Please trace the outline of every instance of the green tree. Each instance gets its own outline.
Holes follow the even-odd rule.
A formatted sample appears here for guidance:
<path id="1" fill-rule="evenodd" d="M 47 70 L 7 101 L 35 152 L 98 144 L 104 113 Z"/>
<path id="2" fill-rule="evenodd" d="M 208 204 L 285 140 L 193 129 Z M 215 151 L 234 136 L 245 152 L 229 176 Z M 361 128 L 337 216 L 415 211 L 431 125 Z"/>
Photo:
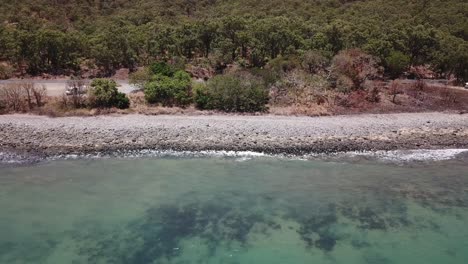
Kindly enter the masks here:
<path id="1" fill-rule="evenodd" d="M 196 27 L 198 28 L 197 33 L 198 31 L 198 38 L 200 41 L 200 45 L 201 45 L 200 49 L 205 57 L 208 57 L 211 51 L 212 51 L 213 45 L 217 40 L 219 37 L 219 24 L 216 22 L 208 21 L 204 20 L 204 21 L 197 22 Z"/>
<path id="2" fill-rule="evenodd" d="M 220 32 L 223 40 L 219 44 L 221 45 L 221 49 L 225 51 L 230 52 L 231 58 L 233 60 L 235 60 L 238 54 L 238 49 L 239 49 L 246 45 L 245 40 L 245 31 L 247 27 L 247 22 L 245 19 L 238 17 L 227 17 L 221 21 L 221 25 Z"/>
<path id="3" fill-rule="evenodd" d="M 417 26 L 406 29 L 407 39 L 407 46 L 410 56 L 412 65 L 422 65 L 426 62 L 430 61 L 430 57 L 431 51 L 437 49 L 438 43 L 436 37 L 436 32 L 432 28 L 421 25 L 417 25 Z"/>
<path id="4" fill-rule="evenodd" d="M 186 23 L 177 29 L 175 35 L 176 44 L 178 48 L 178 54 L 182 55 L 190 59 L 195 55 L 196 50 L 200 45 L 200 40 L 198 37 L 198 29 L 196 25 L 191 23 Z"/>

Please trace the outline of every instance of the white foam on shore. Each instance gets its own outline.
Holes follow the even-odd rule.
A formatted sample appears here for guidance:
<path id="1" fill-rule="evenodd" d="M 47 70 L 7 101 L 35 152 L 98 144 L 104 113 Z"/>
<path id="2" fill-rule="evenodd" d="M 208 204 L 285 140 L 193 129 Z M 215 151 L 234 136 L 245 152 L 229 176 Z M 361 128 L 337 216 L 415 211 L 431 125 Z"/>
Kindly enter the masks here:
<path id="1" fill-rule="evenodd" d="M 468 149 L 423 149 L 419 150 L 406 150 L 384 151 L 362 152 L 348 152 L 344 154 L 350 157 L 368 157 L 375 158 L 379 160 L 395 162 L 411 162 L 434 161 L 439 161 L 450 160 L 455 158 L 459 155 L 463 153 L 468 152 Z"/>
<path id="2" fill-rule="evenodd" d="M 247 151 L 186 151 L 164 150 L 158 150 L 144 149 L 146 150 L 128 151 L 118 151 L 110 153 L 102 153 L 86 154 L 80 155 L 74 154 L 60 155 L 49 158 L 49 160 L 55 160 L 66 159 L 70 160 L 77 159 L 86 159 L 109 158 L 116 157 L 133 158 L 156 157 L 196 157 L 217 157 L 236 158 L 240 161 L 245 161 L 253 158 L 262 157 L 273 157 L 273 155 L 269 155 L 264 153 L 259 152 Z"/>
<path id="3" fill-rule="evenodd" d="M 2 152 L 0 152 L 0 163 L 9 165 L 20 164 L 24 163 L 28 160 L 25 157 L 18 155 L 10 153 Z"/>
<path id="4" fill-rule="evenodd" d="M 95 159 L 108 158 L 162 158 L 166 157 L 179 158 L 206 158 L 210 157 L 227 158 L 233 158 L 239 162 L 243 162 L 258 158 L 276 158 L 305 161 L 315 160 L 344 159 L 363 158 L 386 162 L 404 163 L 411 162 L 423 162 L 442 161 L 454 159 L 459 155 L 463 153 L 468 153 L 468 149 L 432 149 L 410 150 L 380 151 L 352 152 L 348 152 L 324 154 L 319 154 L 313 153 L 305 155 L 268 154 L 260 152 L 246 151 L 187 151 L 165 150 L 158 150 L 144 149 L 146 150 L 122 151 L 118 151 L 107 153 L 102 153 L 98 152 L 91 154 L 74 154 L 58 155 L 46 158 L 47 161 L 60 160 Z M 42 159 L 36 157 L 33 159 L 26 157 L 9 153 L 0 152 L 0 163 L 12 165 L 26 163 L 33 161 L 38 161 Z"/>

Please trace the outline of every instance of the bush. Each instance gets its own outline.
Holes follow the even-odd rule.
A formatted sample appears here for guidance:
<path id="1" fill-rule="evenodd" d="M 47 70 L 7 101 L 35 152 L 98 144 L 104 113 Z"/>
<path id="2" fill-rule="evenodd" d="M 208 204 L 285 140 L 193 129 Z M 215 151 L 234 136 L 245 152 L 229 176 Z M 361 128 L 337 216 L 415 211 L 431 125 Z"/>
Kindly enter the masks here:
<path id="1" fill-rule="evenodd" d="M 173 78 L 168 76 L 160 74 L 155 75 L 150 82 L 146 83 L 144 91 L 146 101 L 151 104 L 160 103 L 166 106 L 171 106 L 175 105 L 180 106 L 186 106 L 191 103 L 191 79 L 189 74 L 183 71 L 178 71 L 173 74 Z"/>
<path id="2" fill-rule="evenodd" d="M 267 105 L 269 99 L 268 92 L 264 84 L 261 80 L 250 75 L 225 75 L 223 76 L 217 76 L 209 80 L 206 85 L 198 85 L 195 90 L 195 94 L 194 99 L 197 107 L 201 109 L 215 109 L 230 112 L 258 112 L 267 110 L 266 103 Z"/>
<path id="3" fill-rule="evenodd" d="M 410 64 L 410 57 L 398 51 L 394 51 L 390 53 L 390 54 L 385 60 L 386 70 L 389 76 L 394 79 L 400 77 L 408 68 Z"/>
<path id="4" fill-rule="evenodd" d="M 290 105 L 307 107 L 316 103 L 321 104 L 324 100 L 324 96 L 329 86 L 329 84 L 325 77 L 318 75 L 312 75 L 307 72 L 299 70 L 295 70 L 285 74 L 282 79 L 270 87 L 270 101 L 272 105 L 279 106 L 283 106 Z"/>
<path id="5" fill-rule="evenodd" d="M 344 93 L 348 93 L 352 91 L 354 86 L 354 84 L 352 80 L 348 77 L 344 75 L 338 75 L 337 77 L 336 75 L 332 81 L 332 86 L 338 91 Z"/>
<path id="6" fill-rule="evenodd" d="M 131 84 L 138 88 L 139 89 L 144 89 L 144 85 L 151 80 L 152 74 L 151 70 L 148 68 L 141 68 L 134 72 L 129 75 L 129 84 Z"/>
<path id="7" fill-rule="evenodd" d="M 345 77 L 352 81 L 353 86 L 352 87 L 353 90 L 358 90 L 363 89 L 363 85 L 366 80 L 372 80 L 380 77 L 380 69 L 377 58 L 367 54 L 358 49 L 353 49 L 349 50 L 340 51 L 339 54 L 334 57 L 332 63 L 332 73 L 335 79 L 341 78 Z"/>
<path id="8" fill-rule="evenodd" d="M 124 109 L 129 107 L 130 103 L 128 97 L 124 94 L 118 91 L 116 82 L 114 80 L 102 79 L 95 79 L 91 84 L 91 88 L 89 92 L 90 94 L 90 106 L 101 108 L 101 107 L 105 108 L 116 107 L 120 109 Z"/>
<path id="9" fill-rule="evenodd" d="M 390 83 L 389 88 L 389 94 L 390 94 L 392 99 L 391 100 L 392 103 L 396 104 L 398 103 L 396 99 L 397 99 L 397 95 L 402 94 L 403 92 L 403 90 L 401 82 L 398 80 L 394 80 Z"/>
<path id="10" fill-rule="evenodd" d="M 329 65 L 329 59 L 328 59 L 319 51 L 312 50 L 308 51 L 302 55 L 302 65 L 305 70 L 312 74 L 315 74 L 321 71 L 324 71 L 327 66 Z"/>
<path id="11" fill-rule="evenodd" d="M 149 68 L 152 74 L 156 75 L 160 75 L 165 76 L 172 77 L 174 73 L 174 71 L 171 66 L 164 62 L 158 62 L 151 64 Z"/>
<path id="12" fill-rule="evenodd" d="M 8 79 L 12 77 L 14 69 L 11 66 L 0 63 L 0 80 L 4 79 Z"/>
<path id="13" fill-rule="evenodd" d="M 293 70 L 301 67 L 301 63 L 299 58 L 297 56 L 293 55 L 288 55 L 290 56 L 283 56 L 285 57 L 280 56 L 274 59 L 273 59 L 267 64 L 266 69 L 274 72 L 279 73 L 289 72 Z"/>
<path id="14" fill-rule="evenodd" d="M 37 87 L 32 83 L 25 82 L 23 83 L 19 83 L 7 84 L 3 86 L 0 86 L 0 104 L 3 109 L 7 111 L 18 112 L 22 112 L 43 106 L 45 102 L 44 101 L 46 97 L 46 90 L 44 86 Z"/>

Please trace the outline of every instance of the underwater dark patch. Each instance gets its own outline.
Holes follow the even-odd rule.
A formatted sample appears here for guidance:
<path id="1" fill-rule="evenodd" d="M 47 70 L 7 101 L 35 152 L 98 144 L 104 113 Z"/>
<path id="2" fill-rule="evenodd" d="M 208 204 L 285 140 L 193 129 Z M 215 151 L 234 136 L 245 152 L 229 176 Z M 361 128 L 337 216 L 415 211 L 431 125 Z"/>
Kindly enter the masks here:
<path id="1" fill-rule="evenodd" d="M 351 242 L 351 246 L 352 244 L 353 248 L 358 249 L 362 249 L 368 247 L 372 246 L 371 245 L 369 242 L 357 239 L 352 239 Z"/>
<path id="2" fill-rule="evenodd" d="M 309 247 L 315 247 L 321 250 L 326 251 L 332 251 L 335 246 L 337 242 L 337 237 L 330 231 L 331 227 L 337 223 L 337 218 L 336 213 L 332 212 L 324 215 L 317 215 L 307 219 L 300 221 L 301 226 L 297 232 L 298 232 L 301 238 L 306 244 Z"/>
<path id="3" fill-rule="evenodd" d="M 181 240 L 196 237 L 203 239 L 212 255 L 221 243 L 231 243 L 236 242 L 242 246 L 246 246 L 249 234 L 253 232 L 260 232 L 267 235 L 269 231 L 281 228 L 279 224 L 259 213 L 251 212 L 246 209 L 242 210 L 215 203 L 191 203 L 183 206 L 167 205 L 148 209 L 143 217 L 130 223 L 122 230 L 117 230 L 111 234 L 107 233 L 105 237 L 90 247 L 85 247 L 81 250 L 82 254 L 88 256 L 88 263 L 95 263 L 104 260 L 114 263 L 132 263 L 137 264 L 150 263 L 159 259 L 171 259 L 183 253 Z M 86 234 L 83 236 L 92 241 L 97 239 Z M 119 247 L 114 241 L 120 241 L 125 244 Z M 257 225 L 261 227 L 254 230 Z"/>
<path id="4" fill-rule="evenodd" d="M 359 228 L 366 230 L 377 230 L 386 231 L 390 228 L 400 228 L 409 226 L 413 224 L 411 220 L 408 217 L 407 208 L 404 203 L 396 199 L 382 197 L 381 200 L 374 201 L 374 204 L 361 207 L 356 206 L 357 202 L 353 203 L 349 201 L 345 202 L 339 206 L 338 211 L 342 216 L 356 223 Z"/>
<path id="5" fill-rule="evenodd" d="M 360 209 L 357 218 L 359 220 L 360 224 L 360 228 L 374 230 L 386 230 L 387 228 L 386 222 L 384 218 L 369 207 L 365 207 L 367 208 Z"/>
<path id="6" fill-rule="evenodd" d="M 16 247 L 15 243 L 11 242 L 4 242 L 0 244 L 0 258 L 7 254 L 12 252 Z"/>

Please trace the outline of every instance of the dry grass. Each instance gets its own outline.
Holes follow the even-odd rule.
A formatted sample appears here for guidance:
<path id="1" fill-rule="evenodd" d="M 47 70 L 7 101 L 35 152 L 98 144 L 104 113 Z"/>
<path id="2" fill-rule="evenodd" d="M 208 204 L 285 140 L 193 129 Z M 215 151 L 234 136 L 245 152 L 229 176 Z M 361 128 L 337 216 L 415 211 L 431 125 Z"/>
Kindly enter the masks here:
<path id="1" fill-rule="evenodd" d="M 325 116 L 332 115 L 333 113 L 332 109 L 326 107 L 322 105 L 315 105 L 314 107 L 308 106 L 309 107 L 299 106 L 273 106 L 269 108 L 269 112 L 268 113 L 273 115 L 290 116 Z"/>

